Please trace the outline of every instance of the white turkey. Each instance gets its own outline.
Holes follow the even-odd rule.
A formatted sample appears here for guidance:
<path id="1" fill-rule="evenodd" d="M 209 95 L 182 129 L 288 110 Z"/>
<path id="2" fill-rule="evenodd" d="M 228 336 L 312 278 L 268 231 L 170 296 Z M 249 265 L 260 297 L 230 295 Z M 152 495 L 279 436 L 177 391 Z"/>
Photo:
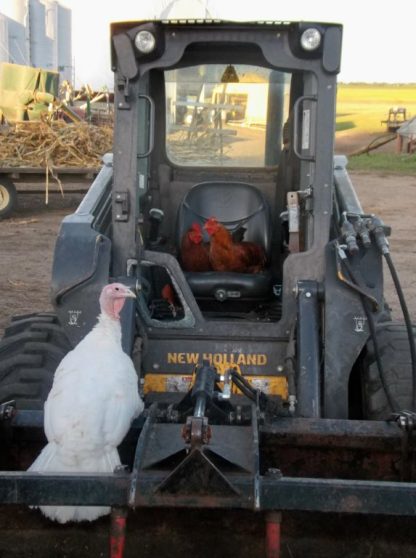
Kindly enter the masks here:
<path id="1" fill-rule="evenodd" d="M 33 472 L 64 473 L 110 473 L 121 464 L 117 448 L 129 429 L 132 420 L 142 412 L 144 405 L 138 394 L 138 379 L 132 360 L 122 349 L 120 314 L 127 297 L 136 297 L 127 287 L 118 282 L 104 286 L 100 298 L 101 313 L 97 324 L 72 351 L 65 356 L 56 370 L 52 387 L 44 407 L 44 427 L 48 443 L 28 471 Z M 39 506 L 44 515 L 61 523 L 71 521 L 94 520 L 110 512 L 110 507 L 74 506 Z"/>

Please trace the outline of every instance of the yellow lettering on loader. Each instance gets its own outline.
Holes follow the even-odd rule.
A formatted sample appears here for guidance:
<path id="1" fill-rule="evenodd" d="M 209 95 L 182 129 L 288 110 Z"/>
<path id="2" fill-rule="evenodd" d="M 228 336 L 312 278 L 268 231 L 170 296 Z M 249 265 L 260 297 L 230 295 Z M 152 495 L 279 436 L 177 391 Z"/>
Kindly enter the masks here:
<path id="1" fill-rule="evenodd" d="M 263 366 L 267 364 L 267 356 L 264 354 L 260 354 L 258 355 L 257 356 L 257 366 Z"/>
<path id="2" fill-rule="evenodd" d="M 186 359 L 188 364 L 198 364 L 199 360 L 199 353 L 186 353 Z"/>
<path id="3" fill-rule="evenodd" d="M 221 368 L 225 367 L 240 366 L 265 366 L 267 363 L 267 354 L 254 354 L 232 353 L 228 354 L 224 353 L 202 353 L 202 359 L 200 353 L 191 353 L 183 352 L 177 353 L 169 352 L 167 355 L 167 364 L 192 364 L 196 365 L 206 359 L 209 363 Z"/>
<path id="4" fill-rule="evenodd" d="M 237 360 L 237 365 L 241 366 L 242 365 L 246 365 L 246 355 L 242 354 L 239 354 Z"/>
<path id="5" fill-rule="evenodd" d="M 169 364 L 177 364 L 178 360 L 178 354 L 176 353 L 168 353 L 167 358 L 168 365 Z"/>
<path id="6" fill-rule="evenodd" d="M 254 365 L 254 367 L 257 363 L 257 357 L 262 356 L 260 355 L 252 354 L 248 354 L 247 357 L 247 363 L 246 361 L 247 366 L 252 365 Z"/>

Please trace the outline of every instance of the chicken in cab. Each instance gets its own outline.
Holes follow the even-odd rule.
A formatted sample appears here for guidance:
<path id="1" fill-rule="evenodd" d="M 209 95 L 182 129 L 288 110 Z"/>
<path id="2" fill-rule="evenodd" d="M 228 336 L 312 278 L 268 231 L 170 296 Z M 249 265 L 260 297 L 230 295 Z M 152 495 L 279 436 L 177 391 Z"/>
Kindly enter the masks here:
<path id="1" fill-rule="evenodd" d="M 241 242 L 235 242 L 229 230 L 214 217 L 210 217 L 205 224 L 204 227 L 210 236 L 209 255 L 210 265 L 214 271 L 227 272 L 252 273 L 260 273 L 264 269 L 266 262 L 266 255 L 263 247 L 256 243 L 243 241 Z"/>
<path id="2" fill-rule="evenodd" d="M 189 229 L 185 233 L 181 241 L 180 256 L 182 267 L 185 271 L 192 272 L 203 272 L 212 270 L 209 254 L 209 245 L 203 241 L 203 234 L 202 229 L 199 223 L 194 222 Z"/>

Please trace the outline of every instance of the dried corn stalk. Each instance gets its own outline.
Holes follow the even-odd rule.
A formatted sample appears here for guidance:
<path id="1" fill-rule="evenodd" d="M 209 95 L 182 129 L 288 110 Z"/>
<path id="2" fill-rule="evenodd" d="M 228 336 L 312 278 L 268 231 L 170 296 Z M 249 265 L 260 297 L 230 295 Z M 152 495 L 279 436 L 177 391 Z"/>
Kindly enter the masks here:
<path id="1" fill-rule="evenodd" d="M 48 204 L 49 192 L 49 176 L 57 182 L 63 196 L 63 190 L 62 183 L 54 170 L 64 167 L 77 168 L 98 168 L 101 164 L 101 157 L 112 148 L 112 127 L 99 127 L 85 123 L 70 124 L 60 121 L 49 123 L 36 121 L 20 123 L 0 129 L 0 167 L 32 167 L 45 169 L 45 203 Z"/>
<path id="2" fill-rule="evenodd" d="M 81 167 L 96 168 L 101 165 L 101 157 L 112 148 L 112 127 L 99 127 L 85 123 L 70 124 L 60 121 L 51 123 L 39 122 L 30 122 L 18 123 L 12 126 L 5 127 L 0 130 L 0 167 L 37 167 L 50 168 L 69 167 L 73 168 Z"/>

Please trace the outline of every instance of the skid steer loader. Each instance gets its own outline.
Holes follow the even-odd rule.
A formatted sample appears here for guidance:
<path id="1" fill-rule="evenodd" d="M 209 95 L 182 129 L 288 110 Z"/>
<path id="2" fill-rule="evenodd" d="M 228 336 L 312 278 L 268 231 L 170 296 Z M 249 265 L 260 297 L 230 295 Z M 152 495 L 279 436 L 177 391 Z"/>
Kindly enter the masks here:
<path id="1" fill-rule="evenodd" d="M 270 557 L 279 555 L 281 513 L 289 510 L 415 516 L 416 487 L 414 481 L 415 348 L 412 326 L 389 252 L 388 229 L 377 216 L 364 213 L 348 175 L 346 157 L 333 155 L 337 74 L 340 66 L 342 27 L 338 24 L 271 22 L 248 23 L 199 21 L 141 21 L 111 25 L 112 64 L 115 75 L 115 122 L 113 155 L 105 155 L 103 167 L 76 212 L 63 220 L 56 244 L 52 278 L 54 312 L 13 318 L 0 345 L 0 429 L 3 440 L 3 470 L 0 474 L 0 504 L 108 505 L 113 507 L 111 557 L 122 556 L 127 510 L 145 508 L 214 508 L 251 510 L 264 513 L 266 521 L 266 553 Z M 127 302 L 122 314 L 123 348 L 134 360 L 146 409 L 135 422 L 120 450 L 126 468 L 111 475 L 43 475 L 23 472 L 42 444 L 42 411 L 58 362 L 95 324 L 101 287 L 117 279 L 134 289 L 138 300 Z M 212 216 L 243 240 L 261 245 L 268 259 L 264 270 L 257 273 L 183 270 L 181 255 L 181 239 L 195 222 L 203 226 Z M 404 312 L 404 322 L 394 322 L 383 294 L 383 258 L 391 270 Z"/>

